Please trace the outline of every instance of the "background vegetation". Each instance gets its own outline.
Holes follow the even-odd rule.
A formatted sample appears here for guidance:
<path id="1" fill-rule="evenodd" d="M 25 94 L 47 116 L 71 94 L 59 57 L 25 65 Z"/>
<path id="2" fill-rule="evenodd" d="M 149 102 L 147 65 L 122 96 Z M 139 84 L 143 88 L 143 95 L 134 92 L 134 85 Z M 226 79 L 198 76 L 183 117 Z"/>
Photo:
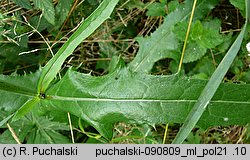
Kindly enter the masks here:
<path id="1" fill-rule="evenodd" d="M 100 4 L 101 0 L 32 0 L 1 0 L 0 5 L 0 73 L 6 75 L 16 74 L 23 75 L 39 70 L 40 66 L 44 66 L 67 40 L 77 28 Z M 124 59 L 124 64 L 129 64 L 133 67 L 133 61 L 144 41 L 154 41 L 157 29 L 163 25 L 164 17 L 168 17 L 173 12 L 184 2 L 179 0 L 120 0 L 110 18 L 106 21 L 89 37 L 80 44 L 64 63 L 59 76 L 63 76 L 70 67 L 79 72 L 90 74 L 97 77 L 105 75 L 113 71 L 118 58 Z M 222 0 L 214 2 L 213 6 L 205 6 L 206 10 L 196 10 L 196 16 L 192 25 L 189 39 L 187 43 L 186 54 L 181 72 L 182 75 L 197 79 L 208 80 L 236 38 L 244 23 L 246 10 L 244 0 Z M 71 134 L 66 115 L 60 112 L 56 114 L 34 118 L 38 123 L 19 121 L 12 123 L 10 127 L 3 125 L 0 131 L 0 143 L 16 143 L 10 131 L 11 127 L 23 143 L 71 143 Z M 71 119 L 73 125 L 74 141 L 78 143 L 162 143 L 164 134 L 166 129 L 164 124 L 158 125 L 153 128 L 147 125 L 131 124 L 120 122 L 114 125 L 112 140 L 108 140 L 100 135 L 92 126 L 72 115 Z M 175 27 L 171 28 L 176 37 L 167 39 L 159 42 L 157 51 L 171 50 L 171 54 L 156 58 L 152 56 L 151 61 L 155 62 L 151 70 L 144 66 L 138 69 L 154 75 L 171 75 L 177 72 L 181 52 L 188 24 L 187 20 L 176 23 Z M 250 130 L 249 125 L 232 125 L 228 126 L 211 127 L 207 129 L 195 128 L 184 143 L 249 143 Z M 250 30 L 249 25 L 239 52 L 224 79 L 225 83 L 250 84 L 250 72 L 249 68 L 250 58 L 245 46 L 250 40 Z M 166 143 L 170 144 L 181 126 L 176 123 L 169 123 L 168 126 Z M 7 117 L 6 112 L 0 110 L 0 117 Z M 43 140 L 46 136 L 53 137 L 52 140 Z M 171 22 L 176 17 L 172 16 Z M 170 45 L 172 49 L 165 47 Z M 59 119 L 65 121 L 55 121 Z"/>

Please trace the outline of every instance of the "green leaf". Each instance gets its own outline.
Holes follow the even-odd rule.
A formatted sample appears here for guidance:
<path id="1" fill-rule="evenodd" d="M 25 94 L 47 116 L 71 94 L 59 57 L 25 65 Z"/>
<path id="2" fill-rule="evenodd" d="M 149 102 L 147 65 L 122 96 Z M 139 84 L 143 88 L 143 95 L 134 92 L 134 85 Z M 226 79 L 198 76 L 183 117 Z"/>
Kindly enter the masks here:
<path id="1" fill-rule="evenodd" d="M 54 6 L 52 0 L 33 0 L 35 7 L 36 7 L 41 10 L 44 17 L 50 24 L 55 25 L 55 11 Z"/>
<path id="2" fill-rule="evenodd" d="M 34 117 L 34 115 L 32 120 L 33 122 L 33 128 L 30 132 L 28 137 L 27 138 L 27 143 L 34 144 L 34 143 L 37 144 L 61 144 L 70 143 L 70 140 L 66 137 L 58 132 L 58 130 L 69 130 L 69 126 L 66 125 L 61 123 L 52 121 L 53 120 L 46 118 L 48 117 Z"/>
<path id="3" fill-rule="evenodd" d="M 178 22 L 173 29 L 173 31 L 175 35 L 178 40 L 183 41 L 185 40 L 186 32 L 188 26 L 188 22 L 184 21 L 186 22 L 181 21 L 183 22 Z"/>
<path id="4" fill-rule="evenodd" d="M 0 47 L 1 53 L 0 51 L 0 56 L 5 58 L 7 60 L 5 61 L 13 64 L 16 64 L 20 58 L 19 59 L 18 53 L 25 51 L 24 48 L 20 47 L 15 44 L 1 44 Z M 13 54 L 10 54 L 11 53 Z"/>
<path id="5" fill-rule="evenodd" d="M 28 36 L 26 35 L 21 36 L 18 40 L 18 42 L 19 46 L 23 47 L 28 48 Z"/>
<path id="6" fill-rule="evenodd" d="M 166 58 L 171 58 L 178 59 L 179 55 L 175 55 L 177 54 L 173 52 L 178 49 L 178 41 L 173 31 L 174 27 L 177 23 L 187 21 L 191 13 L 192 4 L 191 0 L 187 0 L 182 4 L 179 5 L 176 10 L 172 12 L 165 17 L 164 22 L 155 32 L 148 37 L 144 38 L 140 37 L 136 39 L 139 43 L 140 47 L 136 57 L 134 59 L 128 66 L 135 72 L 149 73 L 155 62 L 161 59 Z M 197 2 L 197 11 L 194 17 L 195 20 L 200 19 L 208 13 L 218 2 L 218 0 L 213 0 L 209 1 L 205 0 L 201 0 Z"/>
<path id="7" fill-rule="evenodd" d="M 68 112 L 76 116 L 81 118 L 97 129 L 101 134 L 110 139 L 112 136 L 112 129 L 114 123 L 122 121 L 129 123 L 156 125 L 168 122 L 182 123 L 196 101 L 205 85 L 206 81 L 192 79 L 178 76 L 179 75 L 163 76 L 155 76 L 131 72 L 129 69 L 124 68 L 119 71 L 113 72 L 105 76 L 99 77 L 93 77 L 88 74 L 84 74 L 69 70 L 65 76 L 55 85 L 48 89 L 47 98 L 41 101 L 42 105 L 52 107 L 56 110 Z M 245 124 L 249 122 L 250 106 L 250 96 L 248 93 L 250 85 L 222 84 L 214 97 L 209 104 L 208 110 L 204 113 L 198 124 L 201 127 L 205 129 L 210 126 L 238 124 Z M 235 110 L 237 107 L 237 113 Z"/>
<path id="8" fill-rule="evenodd" d="M 32 129 L 32 125 L 31 127 L 30 122 L 29 124 L 25 123 L 25 126 L 23 122 L 24 121 L 22 121 L 17 122 L 19 123 L 11 124 L 11 126 L 15 132 L 18 136 L 18 140 L 19 139 L 21 143 L 23 143 L 27 135 L 30 131 Z M 9 130 L 5 130 L 0 136 L 0 144 L 17 144 L 17 143 L 13 137 L 11 132 Z"/>
<path id="9" fill-rule="evenodd" d="M 32 9 L 32 7 L 29 0 L 13 0 L 14 2 L 15 3 L 21 7 L 25 8 L 26 9 Z"/>
<path id="10" fill-rule="evenodd" d="M 130 9 L 139 8 L 137 9 L 142 9 L 146 7 L 147 5 L 148 4 L 141 2 L 143 1 L 137 0 L 130 0 L 130 2 L 129 0 L 127 4 L 126 2 L 125 8 Z"/>
<path id="11" fill-rule="evenodd" d="M 184 58 L 183 63 L 186 63 L 195 61 L 199 59 L 203 56 L 204 56 L 207 50 L 208 49 L 202 46 L 196 44 L 198 43 L 194 42 L 191 42 L 190 44 L 189 42 L 186 48 L 186 52 L 185 50 L 186 53 Z"/>
<path id="12" fill-rule="evenodd" d="M 27 84 L 23 79 L 29 79 L 26 77 L 24 78 L 20 76 L 8 76 L 0 75 L 0 90 L 2 91 L 6 91 L 11 92 L 15 94 L 19 94 L 21 96 L 30 96 L 35 95 L 34 87 L 33 89 L 30 85 L 26 85 Z M 22 84 L 19 83 L 17 83 L 21 81 Z M 24 85 L 22 85 L 23 83 Z"/>
<path id="13" fill-rule="evenodd" d="M 192 40 L 196 41 L 197 40 L 201 40 L 201 38 L 203 34 L 203 27 L 201 22 L 200 21 L 196 21 L 191 30 L 190 37 Z M 184 40 L 184 39 L 185 38 L 181 39 Z"/>
<path id="14" fill-rule="evenodd" d="M 113 56 L 111 60 L 108 68 L 110 74 L 111 73 L 115 71 L 120 69 L 121 68 L 125 67 L 125 62 L 121 58 L 117 56 Z"/>
<path id="15" fill-rule="evenodd" d="M 117 55 L 119 54 L 115 47 L 114 47 L 113 43 L 109 42 L 98 42 L 98 46 L 100 47 L 100 58 L 112 58 L 112 57 Z M 104 69 L 104 71 L 108 69 L 109 63 L 109 61 L 98 61 L 96 65 L 96 69 Z M 105 34 L 101 37 L 104 39 L 109 39 L 107 38 L 112 35 L 109 34 Z M 103 30 L 103 32 L 106 32 L 106 30 Z"/>
<path id="16" fill-rule="evenodd" d="M 153 2 L 155 3 L 153 3 L 147 7 L 148 11 L 146 13 L 147 16 L 165 16 L 166 14 L 165 8 L 165 4 L 163 3 Z"/>
<path id="17" fill-rule="evenodd" d="M 37 89 L 37 84 L 41 72 L 37 71 L 36 73 L 31 74 L 22 76 L 14 74 L 9 76 L 1 75 L 0 76 L 0 95 L 5 95 L 0 98 L 0 111 L 7 114 L 11 114 L 13 113 L 26 103 L 32 99 L 37 96 L 37 92 L 36 87 Z M 1 118 L 0 121 L 4 121 Z"/>
<path id="18" fill-rule="evenodd" d="M 74 115 L 81 118 L 96 128 L 101 134 L 110 139 L 112 135 L 113 124 L 122 121 L 129 123 L 146 124 L 153 126 L 168 122 L 182 123 L 197 101 L 201 93 L 207 82 L 205 81 L 173 75 L 169 76 L 156 76 L 144 74 L 150 71 L 154 63 L 158 60 L 167 57 L 176 58 L 173 52 L 178 48 L 178 40 L 176 36 L 172 31 L 175 26 L 179 21 L 184 22 L 189 16 L 191 9 L 191 0 L 187 0 L 182 4 L 166 18 L 164 24 L 154 33 L 150 37 L 144 38 L 138 38 L 141 47 L 134 61 L 130 64 L 128 68 L 124 68 L 124 62 L 115 57 L 110 66 L 110 74 L 99 77 L 93 77 L 88 74 L 83 74 L 70 70 L 66 74 L 63 78 L 48 88 L 51 82 L 59 71 L 63 62 L 73 51 L 79 43 L 93 32 L 103 21 L 109 17 L 118 0 L 108 1 L 104 1 L 98 8 L 80 27 L 67 42 L 43 69 L 42 73 L 39 71 L 33 74 L 22 76 L 13 75 L 9 76 L 0 75 L 0 95 L 5 95 L 0 99 L 1 123 L 2 125 L 10 118 L 2 115 L 10 115 L 20 109 L 17 113 L 19 120 L 12 123 L 11 125 L 20 136 L 23 142 L 26 136 L 27 143 L 67 143 L 70 141 L 57 130 L 68 130 L 68 126 L 64 125 L 49 118 L 39 116 L 35 113 L 41 108 L 36 107 L 35 111 L 31 109 L 39 102 L 39 107 L 43 108 L 47 108 L 55 114 L 65 112 L 69 112 Z M 224 125 L 243 124 L 249 123 L 250 119 L 250 94 L 249 96 L 250 85 L 226 84 L 221 84 L 213 97 L 209 102 L 207 110 L 203 113 L 197 124 L 199 126 L 205 129 L 210 126 Z M 208 13 L 218 1 L 216 0 L 209 1 L 201 0 L 197 5 L 197 13 L 194 19 L 199 19 Z M 5 131 L 0 137 L 0 142 L 4 141 L 6 137 L 13 139 L 9 131 Z M 208 41 L 204 45 L 216 46 L 217 45 Z M 193 39 L 199 38 L 194 31 Z M 44 99 L 38 97 L 41 92 L 43 95 Z M 26 117 L 22 116 L 31 111 Z M 197 28 L 201 27 L 198 23 Z M 20 132 L 18 126 L 22 129 Z"/>
<path id="19" fill-rule="evenodd" d="M 33 16 L 33 17 L 29 19 L 29 23 L 34 27 L 40 32 L 44 30 L 50 26 L 51 26 L 49 22 L 48 24 L 48 21 L 43 17 L 37 16 Z"/>
<path id="20" fill-rule="evenodd" d="M 18 138 L 22 144 L 23 143 L 28 134 L 32 129 L 34 126 L 32 121 L 26 118 L 24 118 L 20 121 L 17 121 L 13 123 L 14 122 L 9 123 L 12 128 L 18 137 Z M 17 143 L 13 137 L 9 129 L 8 129 L 4 131 L 3 134 L 0 135 L 0 141 L 1 145 L 2 143 L 7 144 L 11 143 L 15 144 Z"/>
<path id="21" fill-rule="evenodd" d="M 232 38 L 233 33 L 232 32 L 226 35 L 225 34 L 221 36 L 223 36 L 223 42 L 219 45 L 215 48 L 218 49 L 219 52 L 223 52 L 226 53 L 226 52 L 232 43 L 233 41 L 233 36 Z"/>
<path id="22" fill-rule="evenodd" d="M 55 7 L 55 11 L 56 23 L 55 27 L 59 28 L 63 23 L 66 19 L 67 18 L 72 6 L 73 0 L 59 0 L 57 6 Z"/>
<path id="23" fill-rule="evenodd" d="M 39 97 L 34 97 L 34 98 L 26 102 L 23 106 L 18 109 L 13 118 L 12 121 L 14 121 L 18 120 L 31 111 L 34 107 L 35 106 L 39 103 L 40 99 Z"/>
<path id="24" fill-rule="evenodd" d="M 211 102 L 213 97 L 216 97 L 216 92 L 218 92 L 218 89 L 221 84 L 221 82 L 226 74 L 237 54 L 241 46 L 242 41 L 246 30 L 246 28 L 249 22 L 250 14 L 250 2 L 249 0 L 245 0 L 246 8 L 247 8 L 245 25 L 243 27 L 240 33 L 237 38 L 233 44 L 230 48 L 225 56 L 218 66 L 208 82 L 203 90 L 200 95 L 197 101 L 188 115 L 183 125 L 174 140 L 173 143 L 183 143 L 183 142 L 187 137 L 191 131 L 195 126 L 201 117 L 201 116 L 205 114 L 205 110 L 209 110 L 209 105 Z M 232 97 L 232 99 L 236 99 L 239 95 L 241 96 L 243 95 L 239 94 L 237 95 L 233 95 L 236 97 Z M 228 121 L 228 116 L 224 120 Z M 238 110 L 240 106 L 236 106 Z M 225 110 L 221 110 L 221 112 L 225 112 Z M 250 111 L 248 107 L 248 112 Z M 228 93 L 231 94 L 233 93 Z"/>
<path id="25" fill-rule="evenodd" d="M 213 73 L 216 68 L 216 67 L 211 56 L 206 56 L 201 59 L 201 60 L 197 62 L 196 66 L 192 69 L 191 73 L 192 72 L 194 75 L 191 76 L 194 77 L 195 77 L 199 79 L 206 79 L 206 80 L 210 78 Z M 203 77 L 199 77 L 199 75 L 203 75 Z"/>
<path id="26" fill-rule="evenodd" d="M 223 42 L 223 38 L 222 34 L 219 33 L 219 29 L 221 25 L 219 20 L 217 19 L 213 20 L 210 21 L 204 23 L 204 30 L 202 35 L 199 41 L 197 41 L 198 44 L 208 49 L 214 48 L 219 45 Z"/>
<path id="27" fill-rule="evenodd" d="M 170 1 L 168 4 L 168 11 L 169 13 L 175 10 L 179 5 L 179 1 L 177 0 L 173 0 L 175 1 Z"/>
<path id="28" fill-rule="evenodd" d="M 98 5 L 99 1 L 98 3 L 98 0 L 87 0 L 90 5 L 94 6 Z"/>
<path id="29" fill-rule="evenodd" d="M 51 82 L 55 77 L 58 73 L 61 68 L 62 65 L 65 60 L 74 50 L 82 41 L 95 31 L 96 28 L 98 27 L 109 17 L 118 1 L 119 0 L 104 0 L 92 14 L 85 20 L 73 34 L 67 41 L 59 50 L 56 54 L 46 65 L 43 69 L 41 77 L 39 81 L 38 90 L 39 93 L 43 93 L 48 87 Z"/>
<path id="30" fill-rule="evenodd" d="M 230 3 L 240 10 L 241 14 L 241 15 L 245 17 L 246 13 L 246 9 L 244 0 L 230 0 Z"/>
<path id="31" fill-rule="evenodd" d="M 13 114 L 12 114 L 8 116 L 1 121 L 0 122 L 0 127 L 1 127 L 10 119 L 15 115 Z"/>
<path id="32" fill-rule="evenodd" d="M 199 59 L 206 54 L 207 50 L 207 49 L 211 49 L 216 47 L 220 45 L 225 41 L 228 39 L 225 35 L 219 33 L 219 29 L 221 24 L 220 20 L 216 19 L 210 20 L 210 19 L 203 22 L 201 22 L 198 20 L 192 25 L 189 38 L 187 42 L 187 45 L 184 58 L 183 63 L 187 63 L 195 61 Z M 179 22 L 173 30 L 174 33 L 178 39 L 182 42 L 184 42 L 186 34 L 186 29 L 189 23 L 185 22 Z"/>
<path id="33" fill-rule="evenodd" d="M 69 126 L 65 125 L 65 124 L 53 121 L 50 119 L 46 117 L 29 114 L 27 117 L 23 118 L 18 121 L 13 122 L 9 125 L 13 128 L 19 139 L 22 143 L 25 141 L 28 143 L 34 144 L 34 143 L 38 144 L 59 143 L 68 143 L 70 142 L 68 138 L 58 132 L 59 131 L 67 131 L 69 130 Z M 9 130 L 5 130 L 0 136 L 0 143 L 12 143 L 16 144 L 16 142 L 12 136 Z"/>

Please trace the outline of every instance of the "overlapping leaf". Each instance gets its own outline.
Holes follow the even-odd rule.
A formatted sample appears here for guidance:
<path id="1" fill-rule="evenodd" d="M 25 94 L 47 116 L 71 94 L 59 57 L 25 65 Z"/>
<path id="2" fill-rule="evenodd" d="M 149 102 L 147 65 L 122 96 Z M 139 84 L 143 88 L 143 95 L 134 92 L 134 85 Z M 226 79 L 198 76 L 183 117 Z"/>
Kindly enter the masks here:
<path id="1" fill-rule="evenodd" d="M 79 27 L 68 40 L 59 50 L 56 54 L 46 65 L 43 69 L 39 82 L 38 87 L 38 92 L 45 92 L 45 89 L 46 90 L 61 68 L 62 65 L 68 56 L 72 54 L 75 48 L 86 38 L 96 30 L 96 28 L 100 26 L 111 14 L 114 8 L 118 2 L 118 0 L 104 0 L 98 7 Z"/>

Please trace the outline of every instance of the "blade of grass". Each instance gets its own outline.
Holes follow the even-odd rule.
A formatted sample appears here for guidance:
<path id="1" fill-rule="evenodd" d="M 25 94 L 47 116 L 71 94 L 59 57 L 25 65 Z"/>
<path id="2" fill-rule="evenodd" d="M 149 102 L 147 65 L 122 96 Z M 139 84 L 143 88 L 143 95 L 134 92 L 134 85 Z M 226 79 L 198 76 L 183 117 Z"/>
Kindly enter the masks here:
<path id="1" fill-rule="evenodd" d="M 38 85 L 38 93 L 44 93 L 53 79 L 55 78 L 65 60 L 74 50 L 80 43 L 97 29 L 105 20 L 109 18 L 114 8 L 118 2 L 120 0 L 103 0 L 102 2 L 94 12 L 84 21 L 74 33 L 68 40 L 59 50 L 53 58 L 47 63 L 43 69 Z"/>
<path id="2" fill-rule="evenodd" d="M 183 142 L 187 137 L 198 121 L 202 115 L 206 108 L 216 91 L 224 77 L 226 73 L 231 65 L 239 50 L 243 39 L 244 34 L 246 30 L 246 27 L 249 21 L 250 13 L 250 0 L 245 0 L 246 6 L 246 22 L 237 38 L 217 68 L 211 77 L 209 81 L 203 90 L 200 96 L 189 114 L 186 119 L 183 125 L 172 143 L 174 144 L 178 144 L 183 143 Z"/>
<path id="3" fill-rule="evenodd" d="M 10 119 L 14 116 L 14 113 L 5 118 L 1 121 L 0 122 L 0 128 L 2 126 Z"/>
<path id="4" fill-rule="evenodd" d="M 166 124 L 165 129 L 163 140 L 162 144 L 165 144 L 166 142 L 167 135 L 168 129 L 168 124 Z"/>
<path id="5" fill-rule="evenodd" d="M 74 145 L 75 141 L 74 138 L 73 129 L 71 121 L 70 113 L 68 111 L 67 116 L 68 114 L 68 118 L 70 129 L 72 142 Z"/>
<path id="6" fill-rule="evenodd" d="M 186 34 L 185 40 L 184 43 L 182 50 L 181 57 L 178 69 L 178 74 L 181 70 L 181 69 L 185 53 L 185 51 L 187 44 L 188 39 L 191 27 L 192 21 L 194 16 L 194 12 L 196 7 L 197 0 L 194 0 L 194 1 L 191 14 L 189 22 L 188 27 Z"/>
<path id="7" fill-rule="evenodd" d="M 7 125 L 7 126 L 12 135 L 12 136 L 18 144 L 22 144 L 19 139 L 17 135 L 13 129 L 9 124 L 8 122 Z"/>

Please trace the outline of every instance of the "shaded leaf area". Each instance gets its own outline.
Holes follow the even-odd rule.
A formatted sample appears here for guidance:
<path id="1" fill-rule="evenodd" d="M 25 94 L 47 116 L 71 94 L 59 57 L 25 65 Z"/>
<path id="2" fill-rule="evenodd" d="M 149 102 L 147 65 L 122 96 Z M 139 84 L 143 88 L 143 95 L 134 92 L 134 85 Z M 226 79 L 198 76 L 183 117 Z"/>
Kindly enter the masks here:
<path id="1" fill-rule="evenodd" d="M 29 114 L 18 121 L 13 122 L 9 122 L 11 126 L 14 130 L 18 137 L 22 143 L 70 143 L 69 139 L 60 133 L 59 134 L 58 130 L 68 130 L 69 128 L 68 126 L 62 123 L 54 121 L 50 118 L 44 116 L 43 112 L 40 111 L 40 105 L 41 104 L 37 103 L 33 110 Z M 9 115 L 15 112 L 23 106 L 30 102 L 33 98 L 37 96 L 37 85 L 41 72 L 39 69 L 36 73 L 29 74 L 21 76 L 16 74 L 13 74 L 8 76 L 0 75 L 0 121 L 4 121 L 9 119 Z M 16 143 L 11 134 L 9 130 L 5 130 L 0 136 L 0 143 Z M 1 125 L 0 128 L 7 128 Z"/>
<path id="2" fill-rule="evenodd" d="M 38 66 L 38 62 L 44 57 L 43 54 L 35 55 L 37 54 L 21 55 L 20 57 L 19 53 L 24 52 L 30 51 L 29 49 L 24 47 L 18 46 L 14 44 L 0 44 L 0 51 L 1 49 L 0 56 L 0 73 L 11 73 L 15 71 L 16 71 L 21 74 L 26 71 L 31 71 L 35 72 L 37 70 Z M 21 68 L 23 67 L 25 68 L 24 71 L 21 71 L 17 69 Z M 26 69 L 25 66 L 35 66 L 32 68 L 28 68 Z"/>
<path id="3" fill-rule="evenodd" d="M 55 10 L 53 5 L 52 0 L 42 0 L 44 1 L 37 0 L 33 0 L 34 4 L 37 8 L 41 10 L 44 17 L 50 24 L 54 25 L 55 23 Z"/>
<path id="4" fill-rule="evenodd" d="M 42 1 L 38 0 L 34 0 L 34 6 L 32 7 L 29 0 L 13 0 L 15 4 L 16 4 L 21 7 L 27 9 L 32 9 L 36 8 L 41 10 L 43 16 L 39 15 L 33 15 L 29 18 L 28 19 L 29 23 L 33 26 L 40 32 L 46 29 L 47 28 L 50 33 L 55 36 L 58 34 L 58 31 L 68 16 L 69 13 L 72 6 L 73 0 L 58 0 L 54 7 L 54 5 L 51 0 L 46 0 Z M 20 31 L 18 30 L 15 32 L 19 33 Z"/>
<path id="5" fill-rule="evenodd" d="M 84 74 L 69 70 L 62 80 L 47 91 L 45 100 L 41 101 L 42 106 L 52 106 L 57 110 L 61 110 L 75 115 L 83 119 L 96 128 L 101 134 L 110 139 L 112 135 L 113 124 L 120 121 L 124 121 L 129 123 L 146 124 L 153 126 L 168 122 L 182 123 L 196 101 L 205 85 L 206 81 L 181 77 L 179 75 L 163 76 L 157 76 L 142 74 L 136 74 L 125 68 L 102 77 L 93 77 L 87 74 Z M 248 93 L 250 85 L 228 84 L 221 84 L 210 104 L 198 123 L 198 126 L 205 128 L 211 126 L 239 124 L 245 124 L 249 122 L 250 106 L 250 97 Z"/>
<path id="6" fill-rule="evenodd" d="M 182 22 L 187 21 L 190 16 L 192 8 L 192 4 L 191 0 L 188 0 L 183 3 L 179 5 L 176 9 L 165 17 L 164 22 L 155 32 L 148 37 L 138 37 L 135 39 L 139 42 L 140 48 L 134 60 L 130 63 L 130 67 L 133 71 L 138 72 L 143 72 L 148 73 L 153 66 L 154 62 L 164 58 L 172 58 L 178 60 L 180 55 L 175 52 L 178 50 L 179 46 L 178 38 L 176 36 L 173 32 L 174 26 L 178 23 Z M 194 20 L 198 20 L 202 18 L 207 15 L 212 8 L 218 3 L 218 0 L 212 0 L 210 1 L 202 0 L 197 2 L 196 13 L 195 11 Z"/>
<path id="7" fill-rule="evenodd" d="M 31 114 L 28 116 L 24 117 L 21 121 L 17 121 L 13 123 L 11 123 L 11 126 L 14 130 L 18 137 L 22 143 L 34 144 L 45 144 L 64 143 L 70 143 L 70 140 L 65 136 L 60 133 L 59 130 L 69 130 L 69 127 L 65 124 L 53 121 L 47 117 L 42 116 L 38 117 Z M 12 136 L 9 130 L 4 131 L 0 136 L 0 143 L 4 144 L 8 144 L 13 143 L 11 144 L 16 144 L 16 142 Z"/>
<path id="8" fill-rule="evenodd" d="M 164 1 L 160 3 L 158 2 L 156 2 L 151 4 L 147 7 L 148 11 L 146 13 L 147 16 L 165 16 L 166 12 L 165 7 L 166 1 Z"/>
<path id="9" fill-rule="evenodd" d="M 68 1 L 63 0 L 59 0 L 58 3 L 58 4 L 55 9 L 56 25 L 55 27 L 60 27 L 61 25 L 68 16 L 69 13 L 73 2 L 73 0 L 66 0 Z"/>
<path id="10" fill-rule="evenodd" d="M 240 10 L 242 16 L 243 16 L 247 15 L 245 14 L 246 12 L 245 1 L 241 0 L 242 1 L 236 0 L 230 0 L 230 3 L 236 7 Z"/>
<path id="11" fill-rule="evenodd" d="M 26 9 L 31 9 L 32 8 L 31 4 L 29 0 L 13 0 L 13 2 L 22 7 Z"/>
<path id="12" fill-rule="evenodd" d="M 11 76 L 0 75 L 0 96 L 1 94 L 0 103 L 0 110 L 4 112 L 12 113 L 21 106 L 29 100 L 33 99 L 37 94 L 37 85 L 41 72 L 42 71 L 37 71 L 36 73 L 24 75 L 22 76 L 15 74 L 9 75 Z"/>

